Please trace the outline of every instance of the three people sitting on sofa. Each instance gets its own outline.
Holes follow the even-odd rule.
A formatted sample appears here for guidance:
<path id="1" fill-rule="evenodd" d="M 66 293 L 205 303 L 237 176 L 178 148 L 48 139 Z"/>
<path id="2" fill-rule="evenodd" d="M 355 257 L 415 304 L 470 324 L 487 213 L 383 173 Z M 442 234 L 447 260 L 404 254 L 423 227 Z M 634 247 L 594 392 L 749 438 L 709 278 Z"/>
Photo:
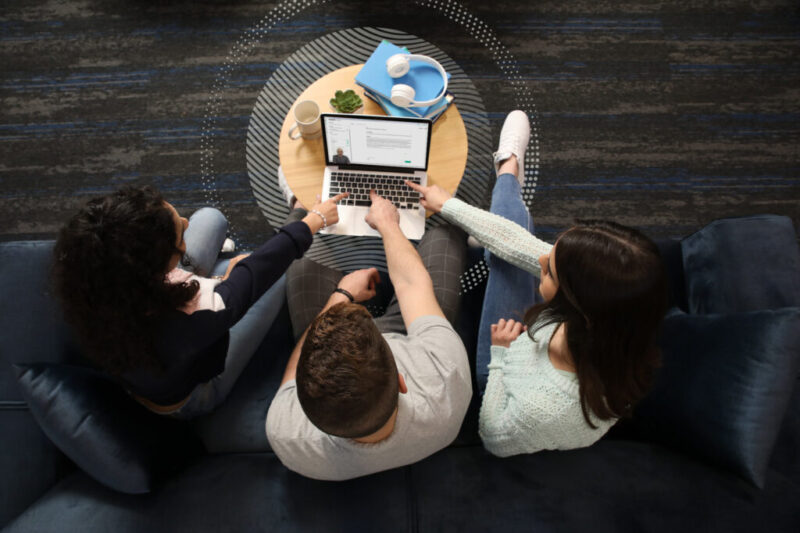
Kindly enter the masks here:
<path id="1" fill-rule="evenodd" d="M 319 227 L 337 222 L 336 198 L 290 213 L 289 222 L 251 256 L 234 258 L 221 280 L 206 279 L 222 240 L 200 237 L 196 253 L 193 234 L 209 233 L 200 211 L 187 223 L 155 191 L 127 189 L 93 201 L 60 232 L 55 254 L 55 281 L 66 312 L 90 356 L 151 410 L 185 418 L 210 411 L 224 399 L 270 326 L 284 296 L 281 275 L 288 269 L 288 301 L 297 343 L 267 417 L 267 435 L 276 454 L 288 468 L 315 479 L 347 479 L 415 462 L 448 445 L 456 436 L 470 401 L 471 387 L 466 350 L 452 326 L 459 306 L 460 276 L 465 264 L 465 233 L 451 224 L 427 231 L 416 250 L 400 231 L 394 206 L 374 193 L 367 221 L 382 234 L 394 295 L 384 316 L 374 319 L 359 303 L 374 297 L 378 275 L 373 268 L 345 275 L 302 257 Z M 529 137 L 528 118 L 519 110 L 506 117 L 495 158 L 497 177 L 489 213 L 460 202 L 438 187 L 418 187 L 424 206 L 471 234 L 486 247 L 490 269 L 479 332 L 476 379 L 481 393 L 480 434 L 488 451 L 503 456 L 549 449 L 580 448 L 595 442 L 646 393 L 659 358 L 654 339 L 666 306 L 666 280 L 655 244 L 635 230 L 608 222 L 582 221 L 562 234 L 553 247 L 533 237 L 533 225 L 521 197 L 524 156 Z M 188 272 L 175 271 L 181 256 Z"/>

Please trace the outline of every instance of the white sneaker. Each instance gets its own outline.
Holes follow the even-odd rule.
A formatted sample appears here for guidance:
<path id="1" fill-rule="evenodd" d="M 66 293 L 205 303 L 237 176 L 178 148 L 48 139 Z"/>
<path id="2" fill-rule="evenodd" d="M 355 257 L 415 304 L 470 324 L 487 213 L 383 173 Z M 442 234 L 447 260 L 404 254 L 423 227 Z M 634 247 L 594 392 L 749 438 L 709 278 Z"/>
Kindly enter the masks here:
<path id="1" fill-rule="evenodd" d="M 283 193 L 285 199 L 290 210 L 293 208 L 295 203 L 297 199 L 293 192 L 288 185 L 284 174 L 281 167 L 279 165 L 278 170 L 278 183 Z"/>
<path id="2" fill-rule="evenodd" d="M 497 151 L 493 154 L 496 172 L 502 162 L 509 158 L 513 153 L 517 158 L 519 170 L 517 177 L 520 186 L 524 185 L 525 178 L 524 167 L 524 154 L 528 144 L 530 136 L 530 126 L 528 117 L 523 111 L 515 110 L 507 115 L 501 131 Z"/>
<path id="3" fill-rule="evenodd" d="M 226 238 L 222 245 L 221 252 L 223 253 L 227 253 L 234 252 L 236 247 L 235 243 L 232 239 L 228 238 Z"/>

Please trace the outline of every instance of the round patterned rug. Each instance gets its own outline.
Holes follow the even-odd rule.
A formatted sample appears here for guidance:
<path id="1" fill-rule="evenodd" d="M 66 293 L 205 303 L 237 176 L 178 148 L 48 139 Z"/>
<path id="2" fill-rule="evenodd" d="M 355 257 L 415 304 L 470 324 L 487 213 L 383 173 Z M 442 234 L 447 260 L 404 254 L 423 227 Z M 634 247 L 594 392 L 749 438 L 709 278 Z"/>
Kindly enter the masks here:
<path id="1" fill-rule="evenodd" d="M 482 204 L 492 171 L 491 156 L 497 140 L 492 137 L 492 128 L 481 96 L 465 71 L 444 51 L 421 38 L 397 29 L 367 26 L 346 29 L 321 36 L 309 42 L 286 58 L 264 85 L 253 107 L 247 132 L 246 151 L 248 178 L 255 198 L 262 213 L 273 226 L 280 225 L 289 211 L 276 181 L 279 163 L 277 148 L 281 125 L 293 102 L 305 88 L 318 78 L 341 67 L 364 62 L 383 38 L 414 53 L 425 54 L 437 59 L 451 75 L 450 88 L 467 130 L 469 149 L 466 169 L 457 193 L 458 197 L 470 203 Z M 525 158 L 526 182 L 522 194 L 527 206 L 531 205 L 538 179 L 539 153 L 537 116 L 531 93 L 520 76 L 516 60 L 487 25 L 454 0 L 419 0 L 412 3 L 418 8 L 430 10 L 456 24 L 485 47 L 516 96 L 516 107 L 526 112 L 531 120 L 531 139 Z M 226 209 L 216 182 L 214 163 L 214 129 L 221 93 L 227 89 L 232 70 L 242 64 L 255 45 L 267 39 L 274 28 L 289 23 L 302 12 L 328 4 L 331 0 L 288 0 L 278 5 L 232 47 L 226 66 L 216 79 L 207 108 L 202 137 L 201 173 L 209 204 Z M 349 270 L 374 266 L 385 271 L 385 259 L 380 239 L 325 235 L 317 238 L 308 256 L 336 269 Z M 462 285 L 466 291 L 480 283 L 486 276 L 486 266 L 482 261 L 470 267 L 462 277 Z M 428 220 L 428 226 L 441 223 L 437 216 Z M 235 238 L 236 227 L 232 229 Z"/>
<path id="2" fill-rule="evenodd" d="M 365 62 L 382 40 L 387 40 L 414 53 L 428 55 L 438 60 L 451 75 L 449 89 L 456 97 L 456 103 L 466 126 L 469 146 L 466 169 L 457 193 L 458 197 L 470 203 L 479 203 L 485 193 L 491 168 L 487 155 L 492 151 L 491 130 L 480 95 L 462 69 L 440 49 L 415 36 L 387 28 L 366 28 L 349 29 L 326 35 L 309 43 L 286 59 L 265 84 L 253 109 L 247 136 L 247 164 L 251 187 L 260 208 L 272 226 L 280 226 L 289 212 L 277 181 L 279 160 L 277 150 L 281 125 L 293 102 L 310 85 L 325 74 L 346 66 Z M 381 240 L 376 238 L 332 235 L 319 235 L 307 255 L 312 259 L 332 268 L 346 271 L 373 266 L 385 271 L 385 259 Z M 440 223 L 439 217 L 430 217 L 428 227 Z"/>

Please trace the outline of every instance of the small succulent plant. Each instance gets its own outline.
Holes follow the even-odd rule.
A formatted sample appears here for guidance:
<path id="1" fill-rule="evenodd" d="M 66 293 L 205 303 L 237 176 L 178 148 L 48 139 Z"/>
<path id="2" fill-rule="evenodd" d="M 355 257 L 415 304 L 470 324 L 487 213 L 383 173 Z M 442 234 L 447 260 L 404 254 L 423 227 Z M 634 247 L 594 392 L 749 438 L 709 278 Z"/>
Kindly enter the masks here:
<path id="1" fill-rule="evenodd" d="M 352 113 L 358 109 L 363 105 L 362 99 L 351 89 L 343 91 L 339 90 L 335 91 L 335 97 L 330 100 L 331 106 L 339 112 L 344 113 Z"/>

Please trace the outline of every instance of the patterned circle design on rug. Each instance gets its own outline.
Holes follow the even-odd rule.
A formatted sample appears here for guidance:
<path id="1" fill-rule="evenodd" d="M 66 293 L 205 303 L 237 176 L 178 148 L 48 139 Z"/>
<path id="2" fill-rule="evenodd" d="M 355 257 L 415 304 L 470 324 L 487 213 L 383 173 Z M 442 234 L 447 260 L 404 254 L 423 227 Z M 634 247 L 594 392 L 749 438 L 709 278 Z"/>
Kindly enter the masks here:
<path id="1" fill-rule="evenodd" d="M 294 101 L 310 85 L 325 74 L 350 65 L 364 63 L 383 39 L 414 52 L 436 58 L 451 75 L 449 89 L 456 97 L 456 103 L 466 126 L 469 148 L 465 173 L 457 192 L 458 197 L 470 203 L 479 203 L 487 187 L 490 168 L 488 155 L 492 150 L 491 132 L 485 110 L 479 94 L 463 70 L 441 50 L 417 37 L 393 29 L 368 27 L 343 30 L 316 39 L 288 57 L 269 79 L 262 90 L 252 111 L 247 140 L 247 163 L 251 186 L 259 206 L 272 226 L 280 226 L 288 213 L 288 209 L 277 181 L 279 158 L 277 151 L 281 126 Z M 386 267 L 382 241 L 376 238 L 333 235 L 318 235 L 306 256 L 331 268 L 346 271 L 373 266 L 385 271 Z M 430 217 L 427 228 L 441 223 L 440 217 Z"/>
<path id="2" fill-rule="evenodd" d="M 531 139 L 525 157 L 525 185 L 523 189 L 523 198 L 527 206 L 531 206 L 539 177 L 539 135 L 538 116 L 531 92 L 520 74 L 517 60 L 489 26 L 454 0 L 415 0 L 410 3 L 417 8 L 425 8 L 459 25 L 490 52 L 495 63 L 514 91 L 516 108 L 521 109 L 527 113 L 531 122 Z M 243 61 L 256 45 L 268 38 L 272 29 L 290 21 L 305 10 L 331 4 L 331 0 L 287 0 L 277 5 L 252 28 L 245 33 L 232 47 L 224 66 L 213 83 L 204 119 L 201 140 L 201 177 L 206 194 L 206 203 L 225 210 L 220 193 L 216 185 L 214 157 L 216 151 L 214 136 L 223 91 L 229 90 L 231 74 Z M 490 172 L 491 167 L 486 162 L 493 145 L 492 139 L 472 138 L 469 119 L 473 119 L 472 127 L 485 126 L 485 113 L 471 117 L 465 111 L 466 100 L 458 94 L 457 104 L 467 126 L 470 145 L 470 158 L 467 171 Z M 462 277 L 462 287 L 467 291 L 483 282 L 487 273 L 487 266 L 482 261 L 469 268 Z M 490 147 L 481 163 L 471 167 L 473 143 L 488 142 Z M 257 191 L 253 193 L 264 199 L 274 195 L 267 190 Z M 280 130 L 282 119 L 275 124 L 269 124 L 269 128 Z M 469 198 L 472 193 L 459 191 L 459 197 Z M 289 99 L 283 112 L 287 112 L 294 99 Z M 483 107 L 478 96 L 473 104 Z M 236 228 L 234 224 L 230 229 L 235 238 Z M 274 145 L 277 159 L 277 141 Z M 284 204 L 279 196 L 279 205 Z"/>

